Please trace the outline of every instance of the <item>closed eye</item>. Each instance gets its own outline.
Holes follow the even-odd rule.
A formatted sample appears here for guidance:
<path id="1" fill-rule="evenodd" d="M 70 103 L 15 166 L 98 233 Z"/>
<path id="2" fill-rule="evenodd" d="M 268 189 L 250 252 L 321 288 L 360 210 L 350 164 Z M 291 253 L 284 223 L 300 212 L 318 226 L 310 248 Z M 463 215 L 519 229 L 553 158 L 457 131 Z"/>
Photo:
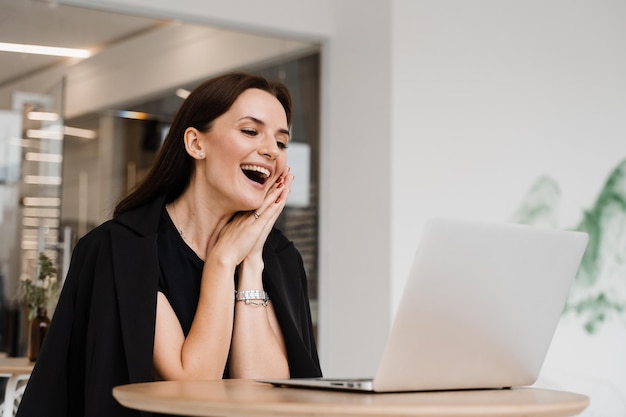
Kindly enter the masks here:
<path id="1" fill-rule="evenodd" d="M 288 147 L 287 143 L 279 141 L 277 141 L 277 145 L 279 149 L 283 150 L 288 148 Z"/>
<path id="2" fill-rule="evenodd" d="M 252 129 L 241 129 L 241 132 L 246 135 L 249 136 L 255 136 L 259 133 L 256 130 Z"/>

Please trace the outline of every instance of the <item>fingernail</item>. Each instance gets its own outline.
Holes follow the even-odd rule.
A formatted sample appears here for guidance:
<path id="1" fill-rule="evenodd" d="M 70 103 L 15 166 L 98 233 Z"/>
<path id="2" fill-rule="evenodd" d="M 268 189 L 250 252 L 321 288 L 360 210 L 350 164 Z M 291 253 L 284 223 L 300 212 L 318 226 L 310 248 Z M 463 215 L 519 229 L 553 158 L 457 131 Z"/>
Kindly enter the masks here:
<path id="1" fill-rule="evenodd" d="M 284 182 L 283 184 L 282 182 L 278 184 L 277 188 L 282 188 L 284 186 Z"/>

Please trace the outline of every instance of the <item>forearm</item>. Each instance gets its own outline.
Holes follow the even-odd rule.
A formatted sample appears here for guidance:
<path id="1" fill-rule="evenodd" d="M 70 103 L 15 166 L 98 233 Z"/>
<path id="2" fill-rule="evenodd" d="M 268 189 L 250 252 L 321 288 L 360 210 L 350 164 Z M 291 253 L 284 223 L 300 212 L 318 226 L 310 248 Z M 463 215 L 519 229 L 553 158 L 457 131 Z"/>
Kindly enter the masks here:
<path id="1" fill-rule="evenodd" d="M 258 306 L 240 301 L 235 303 L 233 279 L 235 268 L 231 263 L 223 263 L 216 257 L 211 257 L 205 262 L 199 300 L 194 319 L 187 337 L 184 336 L 177 317 L 165 296 L 160 292 L 157 305 L 157 321 L 155 335 L 154 358 L 155 368 L 160 377 L 170 380 L 195 379 L 221 379 L 230 352 L 230 376 L 236 378 L 271 377 L 289 377 L 289 370 L 284 340 L 271 302 L 266 306 Z M 259 256 L 257 260 L 246 259 L 240 269 L 238 290 L 263 290 L 262 279 L 263 263 Z"/>
<path id="2" fill-rule="evenodd" d="M 155 343 L 155 363 L 157 372 L 165 379 L 221 379 L 227 361 L 232 338 L 234 299 L 234 285 L 233 280 L 234 268 L 209 259 L 204 268 L 199 300 L 194 319 L 186 339 L 173 312 L 157 313 L 157 329 Z"/>
<path id="3" fill-rule="evenodd" d="M 239 301 L 235 303 L 235 311 L 231 350 L 230 371 L 231 376 L 235 378 L 278 377 L 289 377 L 289 370 L 284 342 L 271 301 L 265 307 L 261 300 L 256 300 L 250 303 Z M 238 291 L 253 290 L 263 290 L 262 279 L 263 263 L 261 258 L 244 260 L 240 268 Z"/>

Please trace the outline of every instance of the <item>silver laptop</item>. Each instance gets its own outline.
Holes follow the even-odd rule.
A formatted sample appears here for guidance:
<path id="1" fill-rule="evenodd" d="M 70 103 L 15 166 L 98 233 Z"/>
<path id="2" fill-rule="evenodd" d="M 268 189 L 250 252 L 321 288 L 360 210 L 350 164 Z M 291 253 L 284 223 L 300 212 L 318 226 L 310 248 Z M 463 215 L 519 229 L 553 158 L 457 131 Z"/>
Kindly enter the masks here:
<path id="1" fill-rule="evenodd" d="M 425 228 L 377 371 L 373 379 L 268 379 L 258 380 L 280 386 L 321 388 L 376 392 L 502 388 L 532 385 L 537 379 L 588 241 L 587 233 L 513 224 L 493 224 L 439 218 L 430 221 Z"/>

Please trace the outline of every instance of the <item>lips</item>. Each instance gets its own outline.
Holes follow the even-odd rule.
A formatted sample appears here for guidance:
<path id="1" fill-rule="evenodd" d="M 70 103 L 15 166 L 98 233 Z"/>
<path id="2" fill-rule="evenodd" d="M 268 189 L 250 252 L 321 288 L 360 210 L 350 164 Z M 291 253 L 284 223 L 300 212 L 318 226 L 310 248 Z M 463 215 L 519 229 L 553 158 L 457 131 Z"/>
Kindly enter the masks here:
<path id="1" fill-rule="evenodd" d="M 262 166 L 255 165 L 249 164 L 241 165 L 241 169 L 244 174 L 251 180 L 256 182 L 260 184 L 264 184 L 271 174 L 270 170 Z"/>

